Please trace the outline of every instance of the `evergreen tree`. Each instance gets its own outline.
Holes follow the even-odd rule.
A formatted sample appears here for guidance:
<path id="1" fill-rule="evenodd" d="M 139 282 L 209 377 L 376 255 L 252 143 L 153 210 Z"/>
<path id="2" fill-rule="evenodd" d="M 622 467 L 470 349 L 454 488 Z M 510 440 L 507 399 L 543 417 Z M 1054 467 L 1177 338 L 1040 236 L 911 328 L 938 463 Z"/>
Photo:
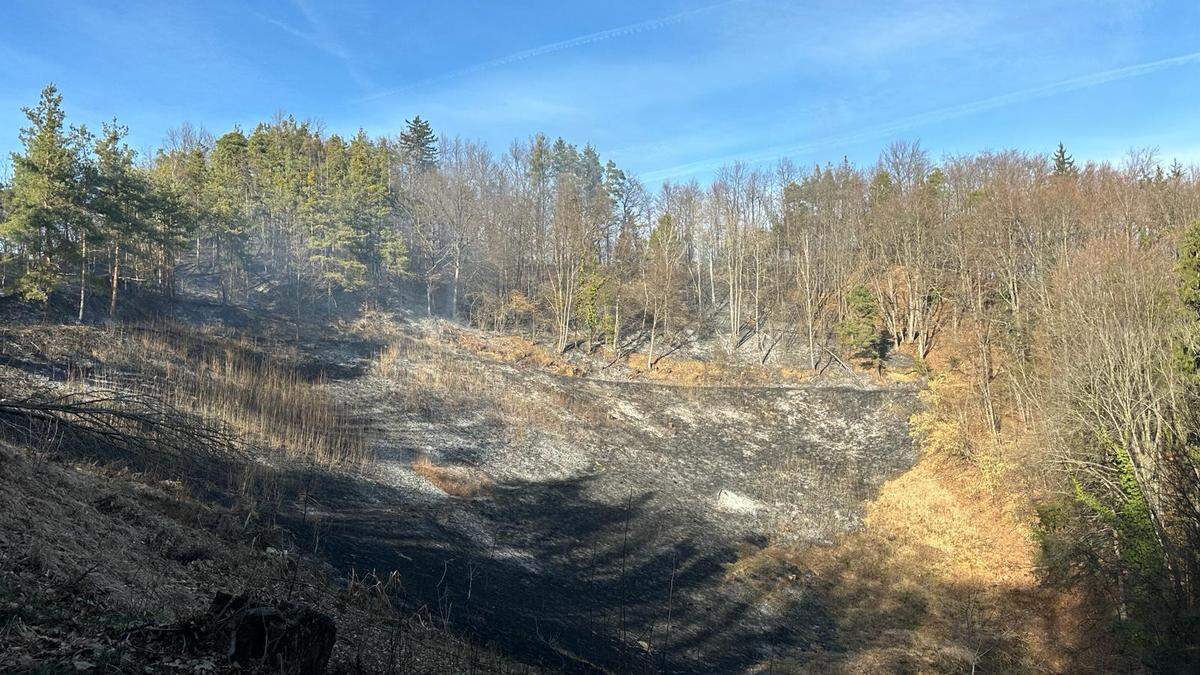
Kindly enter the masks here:
<path id="1" fill-rule="evenodd" d="M 579 172 L 580 156 L 575 146 L 567 143 L 561 137 L 556 140 L 551 149 L 552 163 L 556 179 L 562 179 L 569 174 L 573 177 L 577 177 Z"/>
<path id="2" fill-rule="evenodd" d="M 1182 182 L 1185 177 L 1185 170 L 1183 164 L 1178 159 L 1174 159 L 1169 169 L 1169 178 L 1176 183 Z"/>
<path id="3" fill-rule="evenodd" d="M 365 237 L 376 236 L 391 210 L 387 177 L 386 155 L 372 143 L 363 131 L 359 130 L 347 149 L 347 161 L 344 192 L 349 202 L 350 211 L 348 215 L 356 231 Z"/>
<path id="4" fill-rule="evenodd" d="M 550 175 L 550 149 L 547 139 L 544 134 L 539 133 L 534 138 L 531 145 L 529 157 L 528 177 L 531 183 L 537 186 L 544 186 Z"/>
<path id="5" fill-rule="evenodd" d="M 836 331 L 842 344 L 854 358 L 859 359 L 864 366 L 878 367 L 886 355 L 885 351 L 888 342 L 877 328 L 877 308 L 875 299 L 864 285 L 856 285 L 846 297 L 847 315 L 837 326 Z"/>
<path id="6" fill-rule="evenodd" d="M 207 219 L 206 233 L 213 241 L 213 262 L 217 269 L 223 302 L 227 302 L 234 288 L 237 271 L 244 260 L 242 241 L 246 231 L 250 185 L 248 140 L 240 130 L 236 129 L 221 136 L 215 143 L 208 165 L 205 200 Z"/>
<path id="7" fill-rule="evenodd" d="M 1066 153 L 1064 144 L 1060 142 L 1053 156 L 1054 170 L 1054 174 L 1060 176 L 1072 176 L 1077 175 L 1078 171 L 1072 157 Z"/>
<path id="8" fill-rule="evenodd" d="M 150 262 L 155 269 L 159 287 L 173 297 L 175 293 L 175 271 L 178 253 L 186 249 L 190 240 L 195 235 L 200 221 L 191 195 L 178 183 L 169 179 L 165 174 L 151 170 L 145 177 L 148 187 L 148 209 L 144 217 L 148 243 L 153 244 L 153 250 L 148 251 Z"/>
<path id="9" fill-rule="evenodd" d="M 879 208 L 886 204 L 896 194 L 897 189 L 890 174 L 885 170 L 878 170 L 872 178 L 868 189 L 867 200 L 870 206 L 874 208 Z"/>
<path id="10" fill-rule="evenodd" d="M 366 268 L 357 254 L 358 245 L 370 225 L 361 220 L 362 209 L 367 206 L 371 195 L 354 183 L 352 153 L 353 144 L 349 148 L 339 136 L 334 135 L 326 141 L 322 181 L 315 170 L 308 171 L 305 183 L 305 218 L 309 222 L 308 261 L 315 274 L 315 281 L 324 289 L 332 304 L 334 291 L 353 291 L 365 284 Z"/>
<path id="11" fill-rule="evenodd" d="M 91 226 L 87 211 L 87 193 L 85 177 L 86 130 L 66 127 L 61 95 L 52 83 L 43 89 L 38 106 L 22 109 L 31 125 L 21 130 L 19 138 L 24 152 L 12 154 L 13 172 L 5 220 L 0 225 L 0 236 L 19 257 L 23 268 L 17 280 L 17 291 L 26 300 L 46 300 L 59 281 L 59 266 L 68 259 L 78 259 L 80 242 Z"/>
<path id="12" fill-rule="evenodd" d="M 95 217 L 93 231 L 98 243 L 107 242 L 111 251 L 109 317 L 115 316 L 122 261 L 132 247 L 138 244 L 145 244 L 153 233 L 150 224 L 150 216 L 159 205 L 155 203 L 149 184 L 135 167 L 133 151 L 123 142 L 128 129 L 114 121 L 104 124 L 103 131 L 95 147 L 96 163 L 92 181 L 91 210 Z"/>
<path id="13" fill-rule="evenodd" d="M 406 120 L 406 130 L 400 133 L 400 141 L 402 156 L 406 164 L 419 171 L 426 171 L 436 167 L 438 159 L 437 138 L 429 122 L 417 116 L 410 120 Z"/>
<path id="14" fill-rule="evenodd" d="M 169 251 L 163 251 L 160 274 L 164 286 L 170 294 L 174 294 L 175 253 L 186 249 L 190 242 L 195 242 L 194 256 L 199 259 L 202 228 L 209 220 L 208 205 L 206 194 L 208 179 L 208 152 L 212 145 L 201 137 L 189 136 L 181 146 L 157 152 L 151 171 L 151 178 L 164 207 L 160 221 L 160 228 L 163 238 L 170 241 Z"/>
<path id="15" fill-rule="evenodd" d="M 539 240 L 548 228 L 550 217 L 552 212 L 550 182 L 552 171 L 550 149 L 546 136 L 539 132 L 532 140 L 529 152 L 528 165 L 526 177 L 528 180 L 534 207 L 532 215 L 534 238 Z"/>

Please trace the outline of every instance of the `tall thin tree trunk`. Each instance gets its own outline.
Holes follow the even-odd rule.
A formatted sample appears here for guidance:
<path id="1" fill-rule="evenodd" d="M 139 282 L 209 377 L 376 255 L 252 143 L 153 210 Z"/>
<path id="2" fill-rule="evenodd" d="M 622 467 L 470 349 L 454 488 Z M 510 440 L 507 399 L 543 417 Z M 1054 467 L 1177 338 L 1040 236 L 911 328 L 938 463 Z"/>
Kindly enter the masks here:
<path id="1" fill-rule="evenodd" d="M 80 266 L 80 289 L 77 322 L 83 323 L 86 291 L 86 275 L 87 253 L 87 243 L 85 237 L 82 242 L 82 250 Z"/>
<path id="2" fill-rule="evenodd" d="M 614 359 L 619 355 L 618 349 L 621 329 L 620 316 L 620 296 L 618 292 L 615 303 L 614 323 L 613 336 L 613 347 Z"/>
<path id="3" fill-rule="evenodd" d="M 453 278 L 452 297 L 452 306 L 451 315 L 454 320 L 458 320 L 459 316 L 458 307 L 459 290 L 461 263 L 461 253 L 455 255 L 455 261 Z"/>
<path id="4" fill-rule="evenodd" d="M 121 248 L 119 244 L 115 244 L 114 251 L 111 279 L 111 291 L 109 311 L 109 319 L 115 318 L 115 314 L 117 303 L 119 275 L 121 255 Z"/>
<path id="5" fill-rule="evenodd" d="M 652 370 L 654 362 L 653 359 L 655 344 L 657 324 L 658 324 L 658 312 L 657 305 L 654 309 L 650 335 L 649 347 L 647 357 L 647 370 Z"/>
<path id="6" fill-rule="evenodd" d="M 710 305 L 715 305 L 716 303 L 715 281 L 714 266 L 714 255 L 710 253 L 709 260 L 710 293 Z"/>

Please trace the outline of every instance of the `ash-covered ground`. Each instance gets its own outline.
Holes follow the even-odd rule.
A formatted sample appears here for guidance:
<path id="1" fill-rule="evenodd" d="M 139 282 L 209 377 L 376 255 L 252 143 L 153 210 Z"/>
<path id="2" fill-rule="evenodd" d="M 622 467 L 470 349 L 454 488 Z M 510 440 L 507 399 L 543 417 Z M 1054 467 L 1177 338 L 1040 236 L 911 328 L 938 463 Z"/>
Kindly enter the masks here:
<path id="1" fill-rule="evenodd" d="M 837 648 L 832 621 L 802 568 L 772 570 L 793 582 L 765 594 L 763 584 L 730 572 L 738 560 L 770 544 L 826 543 L 857 525 L 862 505 L 884 481 L 911 466 L 915 456 L 905 423 L 915 401 L 911 390 L 854 383 L 742 387 L 691 387 L 554 374 L 545 368 L 499 362 L 457 345 L 427 325 L 413 327 L 385 368 L 366 362 L 329 386 L 356 408 L 377 439 L 370 480 L 326 492 L 315 509 L 292 524 L 320 541 L 320 550 L 342 573 L 399 570 L 407 604 L 428 607 L 431 617 L 528 661 L 571 671 L 735 672 L 758 668 L 779 657 Z"/>
<path id="2" fill-rule="evenodd" d="M 686 386 L 637 380 L 621 368 L 506 358 L 487 346 L 503 338 L 436 321 L 393 317 L 381 331 L 342 326 L 289 335 L 270 326 L 240 325 L 223 316 L 220 323 L 251 336 L 279 333 L 290 365 L 351 408 L 371 440 L 374 459 L 362 472 L 296 470 L 303 475 L 303 498 L 287 494 L 281 521 L 293 531 L 300 553 L 326 559 L 343 582 L 374 571 L 379 579 L 399 573 L 390 598 L 408 612 L 528 664 L 574 672 L 738 672 L 768 669 L 773 660 L 851 647 L 837 644 L 837 627 L 811 571 L 785 561 L 747 573 L 737 563 L 772 545 L 824 545 L 858 525 L 863 505 L 883 482 L 907 469 L 916 460 L 906 421 L 917 401 L 911 386 L 882 386 L 851 378 L 802 385 Z M 92 363 L 87 341 L 108 338 L 93 329 L 58 330 L 29 327 L 5 332 L 4 366 L 54 380 L 85 365 L 117 376 L 112 364 Z M 207 318 L 187 315 L 182 307 L 172 313 L 189 323 L 206 323 Z M 264 358 L 272 358 L 273 341 L 261 342 Z"/>

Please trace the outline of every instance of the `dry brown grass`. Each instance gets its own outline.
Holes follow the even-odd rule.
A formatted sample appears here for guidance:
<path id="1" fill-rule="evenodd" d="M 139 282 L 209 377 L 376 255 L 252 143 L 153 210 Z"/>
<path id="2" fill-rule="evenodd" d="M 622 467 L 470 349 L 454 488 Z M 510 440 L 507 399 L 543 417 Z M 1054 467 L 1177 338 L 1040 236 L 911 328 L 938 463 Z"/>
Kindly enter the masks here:
<path id="1" fill-rule="evenodd" d="M 798 672 L 1054 672 L 1109 671 L 1119 667 L 1110 649 L 1096 641 L 1095 613 L 1082 596 L 1042 586 L 1036 576 L 1037 546 L 1032 536 L 1036 465 L 1029 458 L 1022 427 L 1010 412 L 1001 409 L 1004 434 L 994 435 L 985 421 L 969 373 L 959 368 L 965 359 L 946 353 L 969 348 L 971 343 L 950 336 L 939 355 L 930 361 L 937 372 L 922 395 L 923 408 L 909 423 L 922 446 L 918 463 L 909 471 L 884 485 L 867 508 L 863 527 L 830 547 L 799 548 L 778 546 L 749 554 L 730 569 L 730 574 L 780 580 L 778 575 L 749 574 L 756 569 L 800 569 L 810 571 L 838 626 L 838 641 L 847 647 L 845 652 L 809 654 L 806 659 L 771 666 Z"/>
<path id="2" fill-rule="evenodd" d="M 324 466 L 363 466 L 369 460 L 368 439 L 350 412 L 320 388 L 320 382 L 308 382 L 294 372 L 277 368 L 266 362 L 241 360 L 227 352 L 223 358 L 204 360 L 200 376 L 187 386 L 170 391 L 172 395 L 194 406 L 199 412 L 271 447 L 279 449 L 292 458 L 302 458 Z"/>
<path id="3" fill-rule="evenodd" d="M 660 360 L 651 368 L 647 369 L 647 354 L 635 351 L 626 357 L 625 363 L 631 375 L 639 379 L 685 386 L 762 386 L 800 384 L 810 381 L 814 375 L 811 370 L 772 365 L 748 364 L 669 357 Z"/>
<path id="4" fill-rule="evenodd" d="M 451 329 L 448 335 L 458 347 L 499 362 L 525 367 L 530 366 L 563 376 L 579 377 L 585 374 L 581 368 L 563 359 L 552 350 L 520 336 L 510 335 L 483 337 L 475 333 L 463 330 Z"/>
<path id="5" fill-rule="evenodd" d="M 555 381 L 539 382 L 527 378 L 509 379 L 491 363 L 477 358 L 474 353 L 458 349 L 432 338 L 404 337 L 383 350 L 376 360 L 375 373 L 392 381 L 400 398 L 400 409 L 433 420 L 455 420 L 479 414 L 485 422 L 521 433 L 534 429 L 569 434 L 580 425 L 603 426 L 610 421 L 605 409 L 575 387 L 557 386 Z"/>
<path id="6" fill-rule="evenodd" d="M 76 385 L 100 383 L 145 390 L 228 430 L 247 443 L 274 452 L 291 461 L 303 461 L 326 467 L 363 467 L 370 459 L 370 438 L 349 409 L 329 394 L 321 380 L 309 380 L 296 371 L 296 351 L 277 345 L 269 345 L 178 324 L 159 324 L 113 329 L 100 339 L 88 341 L 88 365 L 81 363 L 72 368 L 71 378 Z"/>
<path id="7" fill-rule="evenodd" d="M 1076 653 L 1087 643 L 1080 599 L 1040 586 L 1035 575 L 1036 546 L 1030 535 L 1031 519 L 1024 496 L 1001 489 L 972 465 L 953 459 L 926 458 L 912 471 L 889 484 L 869 510 L 865 531 L 848 542 L 844 550 L 823 561 L 852 574 L 874 551 L 875 567 L 887 569 L 882 579 L 893 587 L 912 588 L 929 611 L 920 637 L 929 644 L 954 644 L 967 649 L 972 662 L 983 661 L 1002 668 L 1043 669 L 1060 672 L 1076 669 L 1086 655 Z"/>
<path id="8" fill-rule="evenodd" d="M 846 651 L 808 654 L 806 658 L 769 665 L 785 672 L 968 672 L 975 668 L 983 672 L 1067 672 L 1106 666 L 1104 654 L 1086 653 L 1088 627 L 1079 598 L 1039 586 L 1034 573 L 1035 546 L 1028 533 L 1028 516 L 1019 499 L 992 491 L 977 479 L 976 468 L 960 461 L 926 457 L 912 470 L 886 484 L 868 509 L 863 528 L 830 547 L 774 547 L 748 553 L 726 572 L 731 578 L 764 579 L 764 599 L 779 593 L 807 570 L 837 627 L 837 639 Z"/>
<path id="9" fill-rule="evenodd" d="M 445 493 L 452 496 L 468 498 L 484 496 L 490 493 L 493 482 L 486 474 L 475 468 L 464 466 L 442 466 L 436 465 L 426 456 L 422 456 L 411 462 L 411 467 L 414 472 L 428 480 Z"/>

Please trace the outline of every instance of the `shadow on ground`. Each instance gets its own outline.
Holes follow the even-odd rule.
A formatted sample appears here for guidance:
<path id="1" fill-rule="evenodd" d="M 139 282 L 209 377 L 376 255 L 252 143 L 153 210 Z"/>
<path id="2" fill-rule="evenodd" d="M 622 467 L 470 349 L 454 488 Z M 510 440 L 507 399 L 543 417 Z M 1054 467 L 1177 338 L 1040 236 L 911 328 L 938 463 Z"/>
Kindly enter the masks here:
<path id="1" fill-rule="evenodd" d="M 727 566 L 737 560 L 739 542 L 717 541 L 653 505 L 652 495 L 631 493 L 625 504 L 611 505 L 589 499 L 586 479 L 505 485 L 470 514 L 454 507 L 415 509 L 360 505 L 344 486 L 318 486 L 314 494 L 321 508 L 305 518 L 293 513 L 287 520 L 300 541 L 319 541 L 320 551 L 344 574 L 399 571 L 403 584 L 398 596 L 409 608 L 426 608 L 431 617 L 520 659 L 548 667 L 570 671 L 669 672 L 737 672 L 771 659 L 774 652 L 833 648 L 833 624 L 813 595 L 801 591 L 767 609 L 750 588 L 726 578 Z"/>

